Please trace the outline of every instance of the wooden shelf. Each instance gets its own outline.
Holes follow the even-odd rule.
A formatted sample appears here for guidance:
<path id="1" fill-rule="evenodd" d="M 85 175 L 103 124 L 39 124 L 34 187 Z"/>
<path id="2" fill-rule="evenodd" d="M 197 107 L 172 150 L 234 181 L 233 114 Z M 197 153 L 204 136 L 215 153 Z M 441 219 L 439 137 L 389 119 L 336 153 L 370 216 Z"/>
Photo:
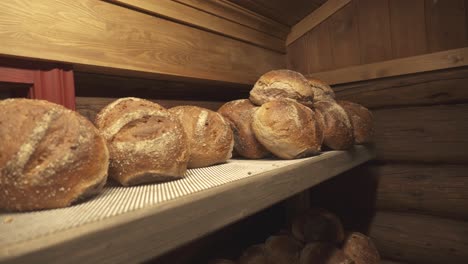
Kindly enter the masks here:
<path id="1" fill-rule="evenodd" d="M 98 197 L 68 208 L 27 213 L 0 213 L 0 263 L 63 263 L 65 259 L 67 263 L 136 263 L 158 256 L 168 251 L 223 227 L 317 184 L 371 159 L 375 156 L 373 148 L 365 146 L 356 146 L 349 151 L 330 151 L 314 157 L 294 160 L 231 160 L 224 164 L 204 168 L 189 170 L 186 178 L 168 183 L 129 187 L 109 186 Z"/>

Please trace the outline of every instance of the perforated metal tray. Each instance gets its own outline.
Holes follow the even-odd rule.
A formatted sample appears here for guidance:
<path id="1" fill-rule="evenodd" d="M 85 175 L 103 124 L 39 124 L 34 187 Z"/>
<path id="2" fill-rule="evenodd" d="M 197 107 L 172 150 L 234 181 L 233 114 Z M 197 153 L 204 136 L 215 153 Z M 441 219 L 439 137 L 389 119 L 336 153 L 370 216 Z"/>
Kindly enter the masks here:
<path id="1" fill-rule="evenodd" d="M 25 263 L 128 263 L 137 262 L 160 255 L 174 248 L 249 215 L 321 182 L 370 159 L 374 156 L 372 149 L 364 146 L 357 146 L 349 151 L 330 151 L 314 157 L 294 160 L 230 160 L 224 164 L 203 168 L 189 170 L 185 178 L 167 183 L 130 187 L 108 186 L 103 193 L 93 199 L 68 208 L 25 213 L 0 213 L 0 262 Z"/>

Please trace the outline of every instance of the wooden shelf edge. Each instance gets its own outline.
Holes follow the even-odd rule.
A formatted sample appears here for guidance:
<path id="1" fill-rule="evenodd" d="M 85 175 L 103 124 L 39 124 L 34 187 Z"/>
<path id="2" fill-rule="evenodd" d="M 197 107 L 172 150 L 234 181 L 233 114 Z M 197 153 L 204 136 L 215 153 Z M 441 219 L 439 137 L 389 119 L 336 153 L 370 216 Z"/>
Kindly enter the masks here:
<path id="1" fill-rule="evenodd" d="M 54 263 L 66 258 L 68 263 L 131 263 L 140 262 L 161 255 L 186 243 L 206 235 L 293 195 L 318 184 L 375 157 L 374 148 L 366 146 L 356 146 L 348 151 L 333 151 L 287 166 L 189 195 L 165 202 L 159 205 L 137 210 L 39 238 L 0 248 L 0 261 L 7 263 L 25 263 L 29 261 L 45 263 Z"/>
<path id="2" fill-rule="evenodd" d="M 437 70 L 466 66 L 468 65 L 468 47 L 465 48 L 455 49 L 433 53 L 375 63 L 349 67 L 329 71 L 314 73 L 307 76 L 309 78 L 318 78 L 332 85 L 335 84 L 341 84 L 395 76 L 418 73 Z"/>

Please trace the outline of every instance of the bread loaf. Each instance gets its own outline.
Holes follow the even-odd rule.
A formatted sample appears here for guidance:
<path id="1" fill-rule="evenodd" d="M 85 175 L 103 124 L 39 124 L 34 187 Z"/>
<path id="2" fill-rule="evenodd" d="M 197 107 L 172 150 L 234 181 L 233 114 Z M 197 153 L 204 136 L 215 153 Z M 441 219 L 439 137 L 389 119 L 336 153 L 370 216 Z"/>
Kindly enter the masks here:
<path id="1" fill-rule="evenodd" d="M 266 157 L 269 153 L 256 138 L 252 129 L 253 112 L 259 108 L 254 105 L 247 99 L 241 99 L 229 102 L 220 107 L 218 111 L 230 124 L 234 137 L 234 149 L 236 153 L 245 158 L 256 159 Z"/>
<path id="2" fill-rule="evenodd" d="M 302 248 L 304 247 L 303 244 L 298 241 L 291 236 L 283 235 L 278 236 L 272 236 L 267 239 L 265 243 L 265 250 L 267 255 L 269 259 L 269 264 L 295 264 L 299 263 L 299 259 Z"/>
<path id="3" fill-rule="evenodd" d="M 273 70 L 262 75 L 251 90 L 249 99 L 256 105 L 261 105 L 275 99 L 280 99 L 289 98 L 308 106 L 312 106 L 314 95 L 313 91 L 306 78 L 301 74 L 297 72 L 289 70 Z"/>
<path id="4" fill-rule="evenodd" d="M 237 262 L 239 264 L 270 264 L 263 244 L 257 244 L 259 245 L 254 245 L 246 249 L 242 254 Z"/>
<path id="5" fill-rule="evenodd" d="M 96 118 L 96 124 L 102 134 L 107 141 L 110 153 L 110 176 L 125 186 L 147 183 L 165 181 L 179 178 L 183 176 L 187 169 L 189 154 L 188 139 L 178 119 L 158 104 L 140 98 L 123 98 L 115 101 L 102 109 Z"/>
<path id="6" fill-rule="evenodd" d="M 96 194 L 101 190 L 106 181 L 109 161 L 108 151 L 104 140 L 93 125 L 86 119 L 78 114 L 59 105 L 40 100 L 18 99 L 7 99 L 0 102 L 0 209 L 20 211 L 66 207 L 76 201 Z"/>
<path id="7" fill-rule="evenodd" d="M 331 87 L 326 83 L 320 80 L 312 78 L 308 78 L 309 85 L 311 86 L 314 93 L 314 103 L 320 101 L 334 101 L 335 99 L 335 94 Z"/>
<path id="8" fill-rule="evenodd" d="M 169 111 L 179 118 L 184 128 L 189 139 L 190 150 L 191 150 L 188 166 L 190 168 L 194 168 L 203 167 L 225 162 L 231 157 L 234 144 L 234 138 L 230 126 L 220 114 L 205 108 L 194 106 L 178 106 L 170 109 Z"/>
<path id="9" fill-rule="evenodd" d="M 350 148 L 354 142 L 352 125 L 346 112 L 340 105 L 333 101 L 319 101 L 314 104 L 314 109 L 319 112 L 323 116 L 324 124 L 324 139 L 323 143 L 328 147 L 335 150 L 344 150 Z"/>
<path id="10" fill-rule="evenodd" d="M 317 242 L 313 242 L 315 243 L 310 243 L 305 246 L 301 253 L 300 258 L 300 264 L 319 264 L 317 263 L 324 264 L 356 264 L 349 257 L 345 255 L 343 251 L 329 244 Z"/>
<path id="11" fill-rule="evenodd" d="M 311 109 L 290 99 L 278 99 L 264 104 L 254 113 L 252 127 L 256 137 L 262 145 L 275 155 L 284 159 L 290 159 L 304 157 L 309 155 L 316 154 L 320 151 L 323 135 L 316 120 L 316 115 Z"/>
<path id="12" fill-rule="evenodd" d="M 353 128 L 354 140 L 356 144 L 362 144 L 366 143 L 371 142 L 373 134 L 373 118 L 372 114 L 368 109 L 363 106 L 359 104 L 348 101 L 340 100 L 336 102 L 346 111 L 346 112 L 351 122 Z"/>
<path id="13" fill-rule="evenodd" d="M 355 264 L 376 264 L 380 263 L 380 257 L 378 252 L 375 246 L 369 237 L 361 233 L 357 232 L 353 232 L 348 234 L 343 245 L 343 250 L 345 254 L 355 262 Z"/>
<path id="14" fill-rule="evenodd" d="M 333 244 L 337 244 L 342 242 L 344 238 L 344 229 L 338 217 L 331 213 L 323 209 L 315 208 L 316 209 L 311 209 L 295 217 L 292 222 L 292 232 L 295 238 L 303 242 L 307 243 L 319 241 L 320 242 L 325 242 Z"/>

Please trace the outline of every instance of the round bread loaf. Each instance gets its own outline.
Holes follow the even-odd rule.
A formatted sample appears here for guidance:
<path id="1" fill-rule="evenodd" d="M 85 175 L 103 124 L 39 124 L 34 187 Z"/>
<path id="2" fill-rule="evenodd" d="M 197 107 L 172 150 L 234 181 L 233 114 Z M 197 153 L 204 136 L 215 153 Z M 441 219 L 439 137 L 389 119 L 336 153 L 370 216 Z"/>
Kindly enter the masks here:
<path id="1" fill-rule="evenodd" d="M 263 244 L 257 244 L 259 245 L 255 245 L 251 246 L 245 250 L 244 251 L 237 262 L 239 264 L 270 264 L 269 261 L 268 257 Z"/>
<path id="2" fill-rule="evenodd" d="M 349 148 L 353 145 L 354 141 L 353 134 L 353 129 L 349 118 L 346 112 L 340 105 L 333 101 L 319 101 L 314 104 L 314 109 L 319 112 L 323 116 L 324 126 L 324 139 L 323 143 L 328 147 L 334 150 L 344 150 Z"/>
<path id="3" fill-rule="evenodd" d="M 270 152 L 279 157 L 285 159 L 290 159 L 303 157 L 320 152 L 321 144 L 323 139 L 323 135 L 316 120 L 316 115 L 311 109 L 290 99 L 278 99 L 264 104 L 254 113 L 253 118 L 252 127 L 256 137 Z"/>
<path id="4" fill-rule="evenodd" d="M 323 209 L 316 208 L 307 211 L 299 215 L 293 219 L 291 229 L 294 237 L 300 241 L 307 243 L 316 241 L 323 242 L 327 242 L 333 244 L 337 244 L 342 242 L 344 238 L 344 230 L 340 220 L 337 216 Z"/>
<path id="5" fill-rule="evenodd" d="M 105 141 L 99 134 L 96 128 L 88 120 L 77 113 L 56 104 L 40 100 L 18 99 L 7 99 L 0 102 L 0 209 L 19 211 L 67 207 L 77 200 L 97 194 L 106 183 L 109 160 L 109 156 Z"/>
<path id="6" fill-rule="evenodd" d="M 310 243 L 305 246 L 301 253 L 300 258 L 300 264 L 319 264 L 317 263 L 324 264 L 355 264 L 354 261 L 347 256 L 345 254 L 343 251 L 329 244 L 317 242 L 313 242 L 315 243 Z"/>
<path id="7" fill-rule="evenodd" d="M 326 83 L 322 81 L 317 79 L 309 78 L 308 81 L 310 86 L 311 86 L 314 93 L 314 103 L 320 101 L 334 101 L 335 99 L 335 94 L 331 87 Z"/>
<path id="8" fill-rule="evenodd" d="M 306 78 L 301 74 L 294 71 L 281 69 L 283 70 L 275 70 L 268 72 L 261 76 L 254 86 L 250 93 L 249 99 L 256 105 L 261 105 L 274 99 L 289 98 L 310 107 L 313 103 L 314 93 Z"/>
<path id="9" fill-rule="evenodd" d="M 271 236 L 266 240 L 265 245 L 265 250 L 267 255 L 269 259 L 269 264 L 294 264 L 299 262 L 300 253 L 303 248 L 303 244 L 298 241 L 291 236 L 283 235 L 277 236 Z"/>
<path id="10" fill-rule="evenodd" d="M 355 144 L 362 144 L 366 143 L 371 142 L 373 134 L 373 118 L 372 114 L 368 109 L 363 106 L 359 104 L 348 101 L 340 100 L 336 102 L 346 111 L 346 112 L 351 122 L 353 128 L 354 140 Z"/>
<path id="11" fill-rule="evenodd" d="M 189 139 L 189 143 L 191 152 L 188 165 L 189 168 L 194 168 L 203 167 L 225 162 L 232 157 L 232 152 L 234 144 L 234 140 L 233 133 L 228 123 L 219 113 L 203 108 L 195 106 L 178 106 L 170 109 L 170 112 L 179 118 L 184 128 Z"/>
<path id="12" fill-rule="evenodd" d="M 242 99 L 229 102 L 220 107 L 218 111 L 229 123 L 233 132 L 234 138 L 234 149 L 236 153 L 243 157 L 251 159 L 259 159 L 267 156 L 269 153 L 256 138 L 252 129 L 252 124 L 253 114 L 258 107 L 254 105 L 247 99 Z"/>
<path id="13" fill-rule="evenodd" d="M 353 232 L 348 234 L 343 245 L 343 250 L 345 254 L 355 262 L 355 264 L 376 264 L 380 263 L 380 257 L 378 252 L 375 246 L 369 237 L 361 233 L 357 232 Z"/>
<path id="14" fill-rule="evenodd" d="M 139 184 L 172 180 L 182 177 L 186 171 L 189 157 L 188 139 L 178 119 L 158 104 L 140 98 L 120 98 L 102 109 L 96 118 L 96 124 L 107 142 L 110 153 L 110 163 L 109 174 L 122 185 L 127 186 Z"/>

